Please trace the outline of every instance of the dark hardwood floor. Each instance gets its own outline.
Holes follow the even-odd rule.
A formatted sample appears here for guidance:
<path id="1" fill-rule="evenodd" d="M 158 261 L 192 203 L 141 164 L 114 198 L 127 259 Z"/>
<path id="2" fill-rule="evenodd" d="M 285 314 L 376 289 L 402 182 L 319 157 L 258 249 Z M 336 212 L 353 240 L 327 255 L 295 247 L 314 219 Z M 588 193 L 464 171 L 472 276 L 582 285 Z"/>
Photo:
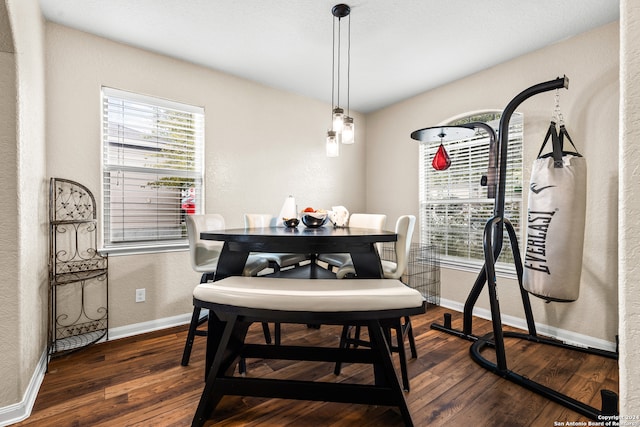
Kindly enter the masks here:
<path id="1" fill-rule="evenodd" d="M 16 426 L 189 426 L 203 387 L 204 353 L 204 338 L 196 338 L 190 366 L 183 368 L 180 364 L 186 333 L 186 326 L 95 345 L 51 362 L 30 417 Z M 412 318 L 419 357 L 408 362 L 412 390 L 406 395 L 416 426 L 555 426 L 554 422 L 589 422 L 586 418 L 485 370 L 469 357 L 470 342 L 429 328 L 431 323 L 441 321 L 445 309 L 431 306 L 425 315 Z M 395 408 L 315 402 L 236 397 L 224 397 L 207 426 L 402 426 L 402 420 Z M 509 368 L 593 406 L 600 408 L 600 388 L 606 388 L 618 392 L 618 361 L 508 338 L 506 344 Z M 331 381 L 372 381 L 371 367 L 359 365 L 345 365 L 339 378 L 333 375 L 333 366 L 322 363 L 248 360 L 248 376 L 295 377 Z M 340 328 L 324 326 L 319 329 L 285 324 L 282 328 L 283 344 L 301 340 L 307 343 L 332 346 L 338 343 Z M 475 318 L 474 333 L 481 334 L 491 331 L 489 322 Z M 257 341 L 264 339 L 259 324 L 250 329 L 250 339 Z M 453 313 L 453 327 L 461 327 L 461 314 Z"/>

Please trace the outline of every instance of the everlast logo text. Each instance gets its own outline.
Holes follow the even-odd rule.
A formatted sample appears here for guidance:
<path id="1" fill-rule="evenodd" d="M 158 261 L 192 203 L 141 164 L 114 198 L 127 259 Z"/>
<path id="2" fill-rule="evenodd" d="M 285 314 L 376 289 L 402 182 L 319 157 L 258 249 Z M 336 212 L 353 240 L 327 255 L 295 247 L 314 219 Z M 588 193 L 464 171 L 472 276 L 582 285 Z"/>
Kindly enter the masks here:
<path id="1" fill-rule="evenodd" d="M 554 212 L 529 211 L 528 216 L 528 230 L 526 251 L 524 265 L 527 268 L 543 272 L 550 274 L 549 268 L 547 264 L 546 251 L 546 240 L 547 234 Z"/>

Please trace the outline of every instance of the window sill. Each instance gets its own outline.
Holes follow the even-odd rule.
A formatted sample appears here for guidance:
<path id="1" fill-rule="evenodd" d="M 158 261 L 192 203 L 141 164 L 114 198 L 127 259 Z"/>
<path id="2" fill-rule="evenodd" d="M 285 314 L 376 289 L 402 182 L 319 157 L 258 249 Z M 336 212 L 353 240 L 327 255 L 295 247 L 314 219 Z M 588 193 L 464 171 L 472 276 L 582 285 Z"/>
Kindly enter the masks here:
<path id="1" fill-rule="evenodd" d="M 441 268 L 445 268 L 473 273 L 479 274 L 485 264 L 478 261 L 465 261 L 442 258 L 439 261 Z M 496 275 L 499 277 L 510 279 L 517 280 L 517 273 L 514 265 L 504 263 L 500 263 L 495 265 Z"/>
<path id="2" fill-rule="evenodd" d="M 189 250 L 188 242 L 184 241 L 179 242 L 169 243 L 163 244 L 145 245 L 106 247 L 98 250 L 100 255 L 119 256 L 144 254 L 170 252 Z"/>

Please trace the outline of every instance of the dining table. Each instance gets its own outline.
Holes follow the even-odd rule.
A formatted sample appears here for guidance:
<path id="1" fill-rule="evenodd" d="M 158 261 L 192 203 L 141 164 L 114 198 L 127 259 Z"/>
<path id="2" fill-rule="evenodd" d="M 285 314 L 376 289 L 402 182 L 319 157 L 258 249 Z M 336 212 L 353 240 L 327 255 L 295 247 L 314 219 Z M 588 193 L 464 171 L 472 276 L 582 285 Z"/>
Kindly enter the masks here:
<path id="1" fill-rule="evenodd" d="M 249 254 L 257 252 L 290 253 L 299 253 L 308 255 L 311 261 L 308 265 L 275 273 L 282 277 L 330 278 L 335 276 L 332 272 L 317 265 L 315 258 L 319 253 L 350 253 L 357 278 L 383 278 L 383 271 L 376 243 L 397 241 L 397 234 L 391 231 L 361 228 L 325 226 L 315 228 L 303 226 L 297 227 L 280 227 L 242 228 L 206 231 L 201 233 L 200 238 L 204 240 L 211 240 L 224 242 L 217 264 L 215 280 L 220 280 L 227 277 L 241 275 Z"/>

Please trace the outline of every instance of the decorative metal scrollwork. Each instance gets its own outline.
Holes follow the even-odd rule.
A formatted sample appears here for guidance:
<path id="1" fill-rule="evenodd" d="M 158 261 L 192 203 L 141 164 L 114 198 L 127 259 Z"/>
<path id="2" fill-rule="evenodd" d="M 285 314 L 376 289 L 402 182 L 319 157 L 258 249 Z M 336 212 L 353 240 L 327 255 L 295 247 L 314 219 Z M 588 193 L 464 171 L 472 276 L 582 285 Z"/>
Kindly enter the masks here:
<path id="1" fill-rule="evenodd" d="M 49 264 L 50 280 L 50 301 L 49 354 L 53 356 L 64 354 L 96 342 L 108 335 L 108 259 L 97 251 L 97 234 L 96 203 L 93 195 L 85 186 L 73 181 L 52 177 L 50 184 L 50 260 Z"/>

